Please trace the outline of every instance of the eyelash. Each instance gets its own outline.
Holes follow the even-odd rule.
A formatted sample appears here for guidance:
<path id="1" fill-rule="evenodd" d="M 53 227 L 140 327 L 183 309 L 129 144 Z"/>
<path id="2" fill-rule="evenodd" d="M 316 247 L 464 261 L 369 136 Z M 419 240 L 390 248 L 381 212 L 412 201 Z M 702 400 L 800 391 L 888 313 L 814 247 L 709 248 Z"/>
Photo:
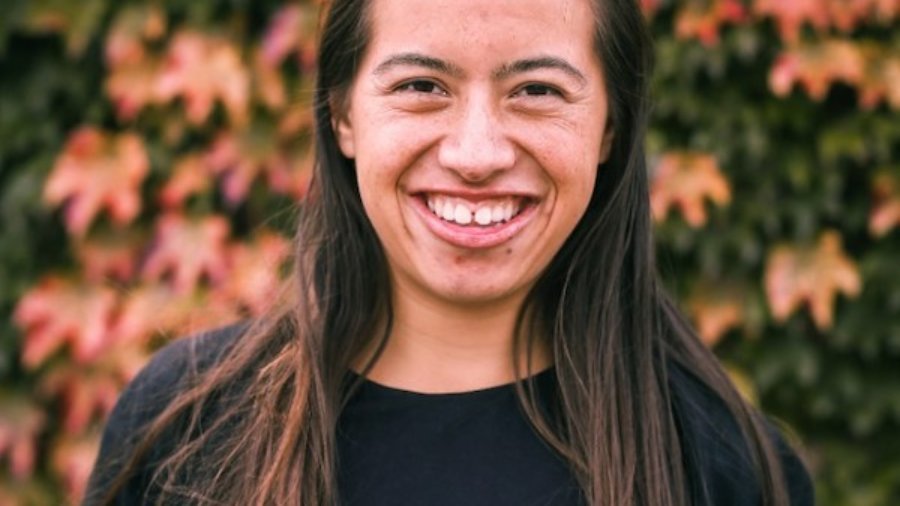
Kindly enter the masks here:
<path id="1" fill-rule="evenodd" d="M 446 91 L 437 83 L 429 80 L 421 79 L 417 79 L 405 82 L 396 87 L 394 91 L 401 92 L 409 92 L 427 94 L 434 94 L 436 90 L 440 90 L 440 95 L 446 95 Z M 434 88 L 430 91 L 419 89 L 422 85 Z"/>
<path id="2" fill-rule="evenodd" d="M 558 97 L 564 96 L 560 90 L 550 85 L 537 83 L 532 83 L 523 86 L 518 89 L 515 94 L 525 92 L 525 95 L 532 96 L 548 96 L 550 95 Z M 540 91 L 540 93 L 528 93 L 529 90 L 534 91 Z"/>
<path id="3" fill-rule="evenodd" d="M 436 82 L 424 79 L 415 79 L 401 84 L 396 87 L 394 91 L 420 93 L 429 95 L 434 93 L 439 89 L 441 95 L 447 95 L 446 91 Z M 525 96 L 541 97 L 548 96 L 562 97 L 563 93 L 558 89 L 550 85 L 537 83 L 531 83 L 523 86 L 514 92 L 514 96 L 524 93 Z M 429 86 L 428 90 L 421 88 Z"/>

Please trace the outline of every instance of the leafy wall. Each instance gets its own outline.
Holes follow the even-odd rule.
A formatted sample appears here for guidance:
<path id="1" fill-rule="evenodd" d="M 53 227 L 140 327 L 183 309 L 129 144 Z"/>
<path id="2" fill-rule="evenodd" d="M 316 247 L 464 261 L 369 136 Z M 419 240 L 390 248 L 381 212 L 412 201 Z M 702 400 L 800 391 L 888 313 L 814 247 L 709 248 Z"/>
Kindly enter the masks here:
<path id="1" fill-rule="evenodd" d="M 287 251 L 293 201 L 303 194 L 309 178 L 313 49 L 319 2 L 277 2 L 269 0 L 11 0 L 0 18 L 0 315 L 0 505 L 77 502 L 93 460 L 102 423 L 122 386 L 166 339 L 260 312 L 275 286 Z M 900 0 L 642 0 L 657 43 L 653 127 L 648 140 L 661 270 L 708 344 L 715 348 L 746 392 L 796 434 L 815 473 L 821 505 L 887 505 L 900 503 L 900 195 Z"/>

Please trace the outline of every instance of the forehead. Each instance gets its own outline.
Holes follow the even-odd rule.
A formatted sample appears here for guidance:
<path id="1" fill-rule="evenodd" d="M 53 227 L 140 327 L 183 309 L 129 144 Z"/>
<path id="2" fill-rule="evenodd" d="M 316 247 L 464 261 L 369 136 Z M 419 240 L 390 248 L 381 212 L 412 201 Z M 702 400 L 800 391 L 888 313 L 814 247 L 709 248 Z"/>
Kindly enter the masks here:
<path id="1" fill-rule="evenodd" d="M 371 0 L 369 13 L 371 37 L 368 53 L 376 55 L 400 51 L 414 51 L 426 54 L 453 53 L 454 60 L 465 66 L 476 67 L 496 63 L 502 60 L 529 57 L 536 53 L 550 54 L 574 61 L 593 59 L 594 16 L 588 0 Z"/>

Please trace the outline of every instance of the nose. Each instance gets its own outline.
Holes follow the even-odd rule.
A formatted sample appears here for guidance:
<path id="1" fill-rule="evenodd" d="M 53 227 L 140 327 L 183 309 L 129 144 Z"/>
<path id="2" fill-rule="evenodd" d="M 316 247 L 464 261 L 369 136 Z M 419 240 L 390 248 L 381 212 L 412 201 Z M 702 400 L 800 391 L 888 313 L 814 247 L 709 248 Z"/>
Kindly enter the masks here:
<path id="1" fill-rule="evenodd" d="M 466 182 L 475 183 L 489 180 L 493 176 L 510 168 L 515 164 L 516 154 L 514 145 L 504 133 L 496 106 L 485 100 L 469 99 L 460 109 L 455 119 L 447 124 L 448 133 L 442 141 L 439 150 L 439 163 L 445 168 L 454 172 Z"/>

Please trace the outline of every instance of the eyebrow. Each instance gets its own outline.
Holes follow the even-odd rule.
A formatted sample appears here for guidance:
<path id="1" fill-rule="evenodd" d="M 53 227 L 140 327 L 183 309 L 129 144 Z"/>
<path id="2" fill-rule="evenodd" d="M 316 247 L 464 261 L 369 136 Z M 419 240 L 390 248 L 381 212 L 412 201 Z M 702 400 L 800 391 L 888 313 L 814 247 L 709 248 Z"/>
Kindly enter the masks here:
<path id="1" fill-rule="evenodd" d="M 378 65 L 374 71 L 375 74 L 379 75 L 387 72 L 394 67 L 401 66 L 416 66 L 425 68 L 456 77 L 460 76 L 464 73 L 460 67 L 440 59 L 423 55 L 418 53 L 402 53 L 391 56 Z"/>
<path id="2" fill-rule="evenodd" d="M 585 75 L 575 67 L 564 59 L 556 57 L 545 56 L 543 57 L 531 58 L 518 60 L 508 64 L 503 65 L 493 73 L 493 77 L 498 80 L 504 79 L 516 74 L 525 73 L 533 70 L 542 69 L 554 69 L 562 71 L 581 82 L 583 84 L 587 82 Z"/>
<path id="3" fill-rule="evenodd" d="M 502 80 L 515 75 L 539 69 L 557 69 L 584 83 L 588 82 L 586 76 L 574 66 L 562 58 L 549 56 L 543 56 L 534 58 L 521 59 L 501 66 L 492 73 L 492 77 L 497 80 Z M 455 77 L 463 76 L 464 72 L 460 67 L 444 60 L 417 53 L 402 53 L 391 56 L 382 62 L 375 68 L 374 73 L 378 75 L 386 73 L 394 67 L 401 66 L 413 66 L 422 67 Z"/>

